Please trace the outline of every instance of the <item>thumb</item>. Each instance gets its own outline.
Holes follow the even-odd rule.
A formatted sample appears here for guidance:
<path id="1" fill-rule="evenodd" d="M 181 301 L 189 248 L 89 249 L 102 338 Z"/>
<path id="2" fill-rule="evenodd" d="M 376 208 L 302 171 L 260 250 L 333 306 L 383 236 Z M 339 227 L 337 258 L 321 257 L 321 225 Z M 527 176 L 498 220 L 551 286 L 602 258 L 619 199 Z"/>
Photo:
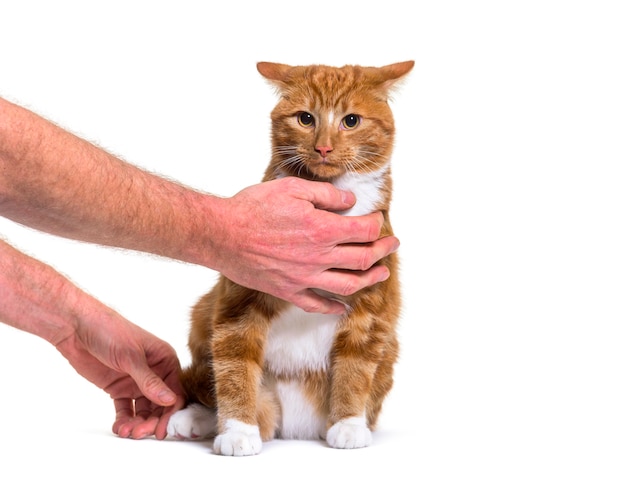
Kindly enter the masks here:
<path id="1" fill-rule="evenodd" d="M 152 402 L 157 405 L 165 407 L 171 406 L 176 403 L 177 397 L 175 393 L 167 386 L 163 380 L 146 366 L 140 368 L 136 368 L 130 375 L 136 383 L 142 394 Z"/>
<path id="2" fill-rule="evenodd" d="M 356 202 L 356 197 L 352 192 L 345 190 L 341 190 L 329 183 L 302 180 L 300 184 L 304 189 L 302 190 L 303 198 L 311 202 L 316 208 L 331 211 L 339 211 L 348 209 L 354 206 Z"/>

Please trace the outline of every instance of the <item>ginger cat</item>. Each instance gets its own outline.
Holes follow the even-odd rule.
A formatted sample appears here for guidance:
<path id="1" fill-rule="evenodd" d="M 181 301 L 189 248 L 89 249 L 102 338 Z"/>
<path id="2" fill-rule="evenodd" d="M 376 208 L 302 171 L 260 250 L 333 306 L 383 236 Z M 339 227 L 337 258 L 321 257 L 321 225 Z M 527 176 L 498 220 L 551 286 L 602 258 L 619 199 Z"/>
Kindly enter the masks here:
<path id="1" fill-rule="evenodd" d="M 368 446 L 384 400 L 393 385 L 393 369 L 399 350 L 396 329 L 401 301 L 396 253 L 380 261 L 392 272 L 388 280 L 341 299 L 349 309 L 344 316 L 308 313 L 289 303 L 269 295 L 240 286 L 221 276 L 213 289 L 199 300 L 193 310 L 189 345 L 193 363 L 182 372 L 182 380 L 187 396 L 187 407 L 173 415 L 168 425 L 168 434 L 180 438 L 214 437 L 213 452 L 224 455 L 252 455 L 261 452 L 262 442 L 273 438 L 296 439 L 323 439 L 334 448 L 356 448 Z M 280 98 L 272 113 L 272 158 L 262 180 L 271 180 L 291 175 L 313 180 L 329 181 L 339 188 L 352 191 L 357 196 L 357 204 L 345 214 L 358 215 L 381 210 L 385 219 L 381 235 L 393 234 L 388 212 L 392 193 L 390 161 L 394 138 L 394 121 L 388 102 L 390 90 L 413 68 L 413 61 L 378 67 L 346 66 L 339 68 L 320 65 L 296 66 L 264 62 L 258 63 L 257 70 L 279 90 Z"/>

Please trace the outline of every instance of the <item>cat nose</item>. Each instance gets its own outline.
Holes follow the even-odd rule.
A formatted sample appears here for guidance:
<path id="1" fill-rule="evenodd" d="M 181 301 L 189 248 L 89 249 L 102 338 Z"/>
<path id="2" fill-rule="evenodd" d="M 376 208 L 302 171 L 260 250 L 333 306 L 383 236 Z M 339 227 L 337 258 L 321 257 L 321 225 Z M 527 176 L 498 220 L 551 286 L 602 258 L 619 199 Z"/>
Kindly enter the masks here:
<path id="1" fill-rule="evenodd" d="M 330 146 L 318 146 L 314 148 L 316 149 L 315 150 L 320 153 L 322 157 L 326 157 L 327 154 L 331 152 L 332 152 L 333 148 Z"/>

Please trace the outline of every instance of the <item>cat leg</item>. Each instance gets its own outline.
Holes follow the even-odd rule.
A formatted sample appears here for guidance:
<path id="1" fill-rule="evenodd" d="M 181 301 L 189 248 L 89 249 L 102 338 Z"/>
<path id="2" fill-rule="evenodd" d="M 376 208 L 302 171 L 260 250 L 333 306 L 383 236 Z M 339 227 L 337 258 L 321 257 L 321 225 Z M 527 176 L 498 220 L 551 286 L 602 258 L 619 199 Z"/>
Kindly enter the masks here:
<path id="1" fill-rule="evenodd" d="M 357 448 L 369 446 L 372 441 L 372 430 L 375 424 L 384 398 L 392 384 L 393 365 L 397 357 L 397 343 L 392 324 L 388 323 L 382 315 L 374 317 L 361 305 L 357 305 L 339 328 L 332 352 L 333 356 L 330 398 L 329 427 L 326 438 L 327 442 L 333 448 Z"/>
<path id="2" fill-rule="evenodd" d="M 224 278 L 224 292 L 212 323 L 213 331 L 211 339 L 212 366 L 215 385 L 215 396 L 218 412 L 218 435 L 214 441 L 214 452 L 223 455 L 252 455 L 260 453 L 262 446 L 262 435 L 272 437 L 275 418 L 270 409 L 264 406 L 260 409 L 258 400 L 265 401 L 262 386 L 265 344 L 270 321 L 284 303 L 265 294 L 236 285 Z"/>
<path id="3" fill-rule="evenodd" d="M 228 330 L 228 338 L 222 349 L 218 347 L 220 340 L 214 344 L 214 367 L 218 408 L 218 435 L 215 439 L 213 447 L 215 453 L 223 455 L 238 456 L 254 455 L 260 453 L 262 444 L 257 412 L 259 389 L 261 381 L 262 369 L 258 363 L 262 357 L 257 353 L 258 349 L 254 345 L 254 339 L 246 337 L 246 331 Z M 219 357 L 225 353 L 230 357 L 226 358 Z M 247 354 L 253 357 L 246 358 Z M 249 352 L 245 351 L 247 345 Z"/>
<path id="4" fill-rule="evenodd" d="M 197 403 L 193 403 L 183 409 L 178 411 L 171 416 L 168 423 L 167 430 L 168 435 L 174 437 L 181 439 L 194 439 L 211 437 L 216 434 L 217 426 L 217 419 L 215 411 Z"/>

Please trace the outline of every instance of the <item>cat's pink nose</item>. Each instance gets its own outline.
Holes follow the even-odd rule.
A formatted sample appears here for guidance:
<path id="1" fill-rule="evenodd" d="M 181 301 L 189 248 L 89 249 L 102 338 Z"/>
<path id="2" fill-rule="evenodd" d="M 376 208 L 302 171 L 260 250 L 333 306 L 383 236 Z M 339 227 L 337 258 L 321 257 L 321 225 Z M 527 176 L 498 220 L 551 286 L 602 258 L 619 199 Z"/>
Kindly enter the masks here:
<path id="1" fill-rule="evenodd" d="M 327 154 L 331 152 L 332 152 L 333 148 L 329 146 L 317 146 L 315 149 L 316 151 L 320 153 L 322 157 L 326 157 Z"/>

